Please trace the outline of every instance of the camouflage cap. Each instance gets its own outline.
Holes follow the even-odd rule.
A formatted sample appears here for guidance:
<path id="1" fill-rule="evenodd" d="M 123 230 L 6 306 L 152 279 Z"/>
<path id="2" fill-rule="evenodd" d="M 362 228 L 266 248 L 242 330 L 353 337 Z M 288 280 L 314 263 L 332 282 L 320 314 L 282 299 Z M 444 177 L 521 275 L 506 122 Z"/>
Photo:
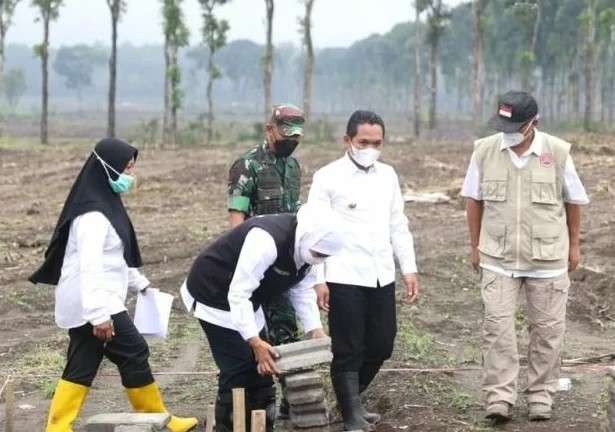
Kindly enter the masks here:
<path id="1" fill-rule="evenodd" d="M 279 130 L 282 135 L 288 137 L 296 135 L 304 136 L 304 132 L 303 127 L 304 127 L 305 119 L 303 111 L 294 105 L 290 104 L 278 104 L 273 107 L 271 121 L 277 125 Z"/>

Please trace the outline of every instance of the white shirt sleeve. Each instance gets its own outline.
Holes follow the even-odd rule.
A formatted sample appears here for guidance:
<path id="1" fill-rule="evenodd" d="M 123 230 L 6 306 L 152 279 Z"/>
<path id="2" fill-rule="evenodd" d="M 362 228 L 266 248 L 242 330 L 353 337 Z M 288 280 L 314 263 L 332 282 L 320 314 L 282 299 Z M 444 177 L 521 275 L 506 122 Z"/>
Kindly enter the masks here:
<path id="1" fill-rule="evenodd" d="M 317 285 L 326 283 L 326 279 L 325 270 L 326 262 L 325 262 L 314 267 L 315 275 L 315 284 Z"/>
<path id="2" fill-rule="evenodd" d="M 464 181 L 462 188 L 461 195 L 464 197 L 473 199 L 477 201 L 482 201 L 482 195 L 480 187 L 480 173 L 478 165 L 473 154 L 470 161 Z"/>
<path id="3" fill-rule="evenodd" d="M 304 332 L 307 333 L 315 329 L 322 328 L 319 309 L 318 309 L 316 292 L 313 288 L 316 282 L 316 269 L 313 267 L 303 280 L 290 289 L 289 294 L 290 299 L 296 314 L 303 326 Z"/>
<path id="4" fill-rule="evenodd" d="M 325 186 L 327 182 L 322 180 L 322 173 L 318 172 L 314 174 L 308 197 L 308 203 L 312 204 L 315 203 L 319 205 L 326 206 L 326 208 L 332 208 L 330 196 Z M 326 283 L 326 262 L 317 266 L 316 265 L 315 273 L 314 284 L 322 284 Z"/>
<path id="5" fill-rule="evenodd" d="M 248 233 L 244 241 L 230 286 L 228 296 L 232 324 L 245 340 L 258 336 L 259 332 L 252 303 L 250 299 L 253 293 L 259 286 L 267 269 L 277 260 L 277 249 L 273 237 L 262 228 L 252 228 Z"/>
<path id="6" fill-rule="evenodd" d="M 107 300 L 107 294 L 102 288 L 100 283 L 103 279 L 103 257 L 105 240 L 111 225 L 107 218 L 101 212 L 89 212 L 78 217 L 72 222 L 77 224 L 75 232 L 77 236 L 77 248 L 79 259 L 79 282 L 83 313 L 83 318 L 94 326 L 104 323 L 111 318 L 106 308 Z"/>
<path id="7" fill-rule="evenodd" d="M 563 177 L 563 189 L 564 201 L 569 204 L 584 205 L 589 204 L 590 201 L 583 185 L 579 177 L 572 159 L 570 155 L 568 155 L 565 166 Z"/>
<path id="8" fill-rule="evenodd" d="M 129 267 L 128 270 L 128 289 L 135 293 L 142 291 L 146 288 L 150 286 L 150 282 L 137 268 Z"/>
<path id="9" fill-rule="evenodd" d="M 399 263 L 402 274 L 417 273 L 417 268 L 415 254 L 413 237 L 408 226 L 408 220 L 405 214 L 404 209 L 405 204 L 402 195 L 397 175 L 393 172 L 392 180 L 393 184 L 393 199 L 391 205 L 390 234 L 390 238 L 394 253 Z"/>

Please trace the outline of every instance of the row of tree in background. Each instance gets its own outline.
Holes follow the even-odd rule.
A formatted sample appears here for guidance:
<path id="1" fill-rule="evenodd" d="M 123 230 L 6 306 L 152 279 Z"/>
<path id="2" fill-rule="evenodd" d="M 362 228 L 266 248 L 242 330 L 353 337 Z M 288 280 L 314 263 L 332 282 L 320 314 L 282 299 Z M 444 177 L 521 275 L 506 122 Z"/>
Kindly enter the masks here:
<path id="1" fill-rule="evenodd" d="M 178 111 L 182 106 L 181 71 L 178 61 L 178 50 L 188 44 L 189 31 L 185 24 L 181 7 L 183 0 L 161 0 L 163 21 L 165 72 L 163 137 L 165 142 L 171 145 L 177 145 Z M 228 21 L 216 18 L 215 9 L 231 0 L 198 0 L 203 10 L 202 43 L 208 49 L 207 72 L 208 80 L 207 89 L 208 109 L 207 142 L 211 140 L 212 136 L 214 115 L 213 96 L 213 83 L 222 75 L 214 62 L 214 54 L 226 44 L 226 35 L 229 28 Z M 43 28 L 43 42 L 35 48 L 35 52 L 41 60 L 42 89 L 40 138 L 42 144 L 48 144 L 49 80 L 49 48 L 51 23 L 59 18 L 60 10 L 64 0 L 31 0 L 31 5 L 38 10 L 37 21 L 41 21 Z M 110 11 L 111 23 L 111 50 L 109 62 L 108 111 L 108 124 L 107 135 L 114 138 L 116 127 L 117 49 L 118 23 L 127 6 L 127 0 L 106 0 Z M 267 23 L 267 43 L 263 63 L 263 77 L 265 92 L 265 112 L 270 111 L 274 50 L 272 41 L 274 9 L 274 0 L 265 0 Z M 0 0 L 0 75 L 3 75 L 5 40 L 16 6 L 22 0 Z M 62 69 L 65 61 L 80 61 L 80 58 L 59 59 L 57 71 L 61 74 L 68 72 Z M 306 5 L 306 11 L 311 11 L 314 0 L 303 0 Z M 82 82 L 72 82 L 68 85 L 81 87 Z M 310 23 L 309 16 L 303 23 Z M 309 36 L 309 28 L 304 30 Z M 312 54 L 311 43 L 310 39 L 309 46 Z M 87 77 L 83 83 L 87 85 Z"/>
<path id="2" fill-rule="evenodd" d="M 189 33 L 182 16 L 182 0 L 160 0 L 163 19 L 164 47 L 120 47 L 121 78 L 119 84 L 122 94 L 164 95 L 163 142 L 175 145 L 178 139 L 178 112 L 187 106 L 204 108 L 208 141 L 212 139 L 215 99 L 226 109 L 232 106 L 249 111 L 260 111 L 258 100 L 263 101 L 265 117 L 269 114 L 273 95 L 284 100 L 302 100 L 307 117 L 314 110 L 324 113 L 337 112 L 360 106 L 386 111 L 405 113 L 413 120 L 415 134 L 419 136 L 424 111 L 429 129 L 437 127 L 438 113 L 459 113 L 458 117 L 473 118 L 478 125 L 497 94 L 512 88 L 521 88 L 534 93 L 539 99 L 543 114 L 553 119 L 582 122 L 588 131 L 600 123 L 614 123 L 615 108 L 615 0 L 475 0 L 450 8 L 444 0 L 409 0 L 409 22 L 397 25 L 388 34 L 371 36 L 346 48 L 328 48 L 315 51 L 312 42 L 312 13 L 315 0 L 300 0 L 305 8 L 299 22 L 299 30 L 303 36 L 303 47 L 281 46 L 274 49 L 272 38 L 274 27 L 274 0 L 264 0 L 266 23 L 264 46 L 248 41 L 227 42 L 228 22 L 217 17 L 217 8 L 232 0 L 199 0 L 202 11 L 202 45 L 187 48 Z M 106 0 L 111 14 L 111 48 L 81 45 L 61 48 L 54 53 L 53 70 L 65 78 L 66 87 L 75 89 L 79 100 L 83 89 L 98 85 L 103 76 L 107 77 L 108 135 L 115 135 L 118 51 L 116 26 L 127 6 L 126 0 Z M 44 31 L 43 43 L 34 49 L 41 60 L 42 97 L 41 142 L 47 143 L 49 37 L 50 23 L 59 17 L 62 0 L 30 0 L 39 12 Z M 17 0 L 0 0 L 0 75 L 4 78 L 6 98 L 13 89 L 13 100 L 25 86 L 22 74 L 12 70 L 4 75 L 5 37 Z M 108 57 L 110 66 L 107 75 L 100 71 Z M 140 51 L 138 56 L 122 55 L 122 51 Z M 151 75 L 159 70 L 162 82 Z M 182 71 L 191 71 L 182 83 Z M 201 99 L 207 99 L 206 108 L 201 105 Z"/>

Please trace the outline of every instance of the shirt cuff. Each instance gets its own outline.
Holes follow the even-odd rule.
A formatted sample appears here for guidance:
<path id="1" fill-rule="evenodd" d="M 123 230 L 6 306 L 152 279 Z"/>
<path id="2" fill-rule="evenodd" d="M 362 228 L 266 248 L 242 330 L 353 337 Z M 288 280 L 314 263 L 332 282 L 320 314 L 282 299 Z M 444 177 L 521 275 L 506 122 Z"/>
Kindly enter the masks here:
<path id="1" fill-rule="evenodd" d="M 134 283 L 134 288 L 139 292 L 140 292 L 147 288 L 151 285 L 150 281 L 143 275 L 139 273 Z"/>
<path id="2" fill-rule="evenodd" d="M 324 284 L 326 283 L 325 264 L 326 263 L 322 263 L 322 264 L 317 265 L 313 271 L 315 272 L 315 284 L 318 285 Z"/>
<path id="3" fill-rule="evenodd" d="M 256 327 L 256 325 L 249 324 L 237 330 L 245 341 L 247 341 L 252 338 L 260 335 Z"/>
<path id="4" fill-rule="evenodd" d="M 563 201 L 567 204 L 580 205 L 580 206 L 584 205 L 588 205 L 590 203 L 589 199 L 585 200 L 572 200 L 566 199 Z"/>
<path id="5" fill-rule="evenodd" d="M 228 202 L 228 210 L 242 212 L 247 214 L 249 210 L 250 206 L 250 199 L 245 196 L 230 196 Z"/>
<path id="6" fill-rule="evenodd" d="M 416 263 L 413 259 L 412 261 L 409 261 L 400 263 L 400 269 L 403 275 L 415 273 L 418 273 L 418 271 Z"/>
<path id="7" fill-rule="evenodd" d="M 308 319 L 306 319 L 306 322 L 302 322 L 304 333 L 308 333 L 316 329 L 322 329 L 323 327 L 321 322 L 319 312 L 317 315 Z"/>
<path id="8" fill-rule="evenodd" d="M 92 326 L 96 326 L 101 324 L 110 320 L 112 318 L 108 315 L 102 315 L 98 317 L 97 317 L 94 319 L 89 320 L 89 322 Z"/>

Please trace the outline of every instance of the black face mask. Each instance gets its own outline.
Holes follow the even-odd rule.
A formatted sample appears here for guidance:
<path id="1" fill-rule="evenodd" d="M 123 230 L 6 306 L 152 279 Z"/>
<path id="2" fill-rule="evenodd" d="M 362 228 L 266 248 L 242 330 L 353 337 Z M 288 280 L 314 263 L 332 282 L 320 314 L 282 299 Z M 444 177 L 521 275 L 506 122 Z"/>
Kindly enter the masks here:
<path id="1" fill-rule="evenodd" d="M 299 141 L 295 139 L 282 139 L 276 141 L 274 145 L 274 152 L 277 157 L 287 157 L 291 155 L 299 144 Z"/>

